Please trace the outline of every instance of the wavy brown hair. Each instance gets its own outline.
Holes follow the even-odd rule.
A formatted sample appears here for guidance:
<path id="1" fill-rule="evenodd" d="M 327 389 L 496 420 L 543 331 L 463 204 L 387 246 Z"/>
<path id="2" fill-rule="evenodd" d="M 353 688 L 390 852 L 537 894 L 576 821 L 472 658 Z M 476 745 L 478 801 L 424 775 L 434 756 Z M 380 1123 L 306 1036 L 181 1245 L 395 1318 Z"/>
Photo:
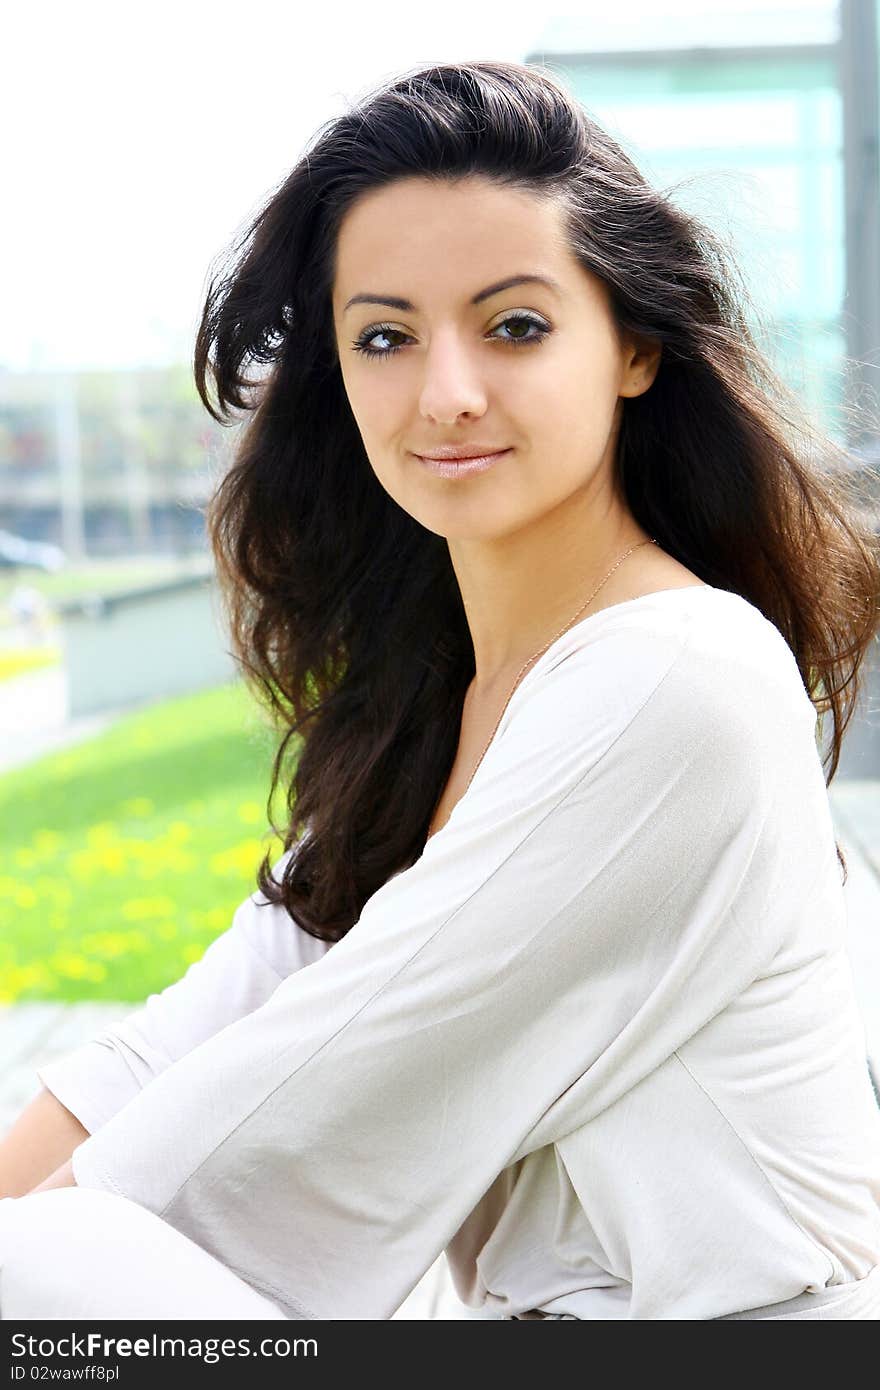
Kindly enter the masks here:
<path id="1" fill-rule="evenodd" d="M 422 854 L 433 811 L 455 759 L 463 697 L 476 669 L 471 638 L 445 538 L 426 530 L 387 494 L 372 471 L 344 390 L 335 343 L 331 303 L 337 234 L 345 213 L 364 192 L 414 174 L 436 181 L 475 175 L 562 202 L 572 254 L 608 287 L 619 328 L 662 343 L 661 365 L 650 390 L 624 401 L 616 462 L 620 486 L 634 518 L 661 547 L 711 585 L 739 593 L 773 622 L 789 644 L 818 717 L 833 713 L 827 783 L 837 771 L 841 742 L 859 694 L 859 666 L 878 629 L 880 574 L 877 537 L 860 516 L 849 453 L 816 428 L 769 364 L 746 320 L 751 305 L 734 257 L 708 228 L 650 185 L 623 151 L 549 71 L 517 63 L 480 61 L 437 65 L 405 73 L 324 125 L 210 277 L 195 348 L 194 371 L 200 397 L 215 420 L 242 425 L 232 459 L 207 508 L 207 523 L 235 654 L 245 679 L 282 733 L 266 805 L 270 824 L 291 854 L 278 881 L 268 852 L 257 871 L 258 888 L 316 938 L 336 942 L 354 925 L 371 894 Z M 273 805 L 279 786 L 286 794 L 284 825 L 275 825 Z"/>

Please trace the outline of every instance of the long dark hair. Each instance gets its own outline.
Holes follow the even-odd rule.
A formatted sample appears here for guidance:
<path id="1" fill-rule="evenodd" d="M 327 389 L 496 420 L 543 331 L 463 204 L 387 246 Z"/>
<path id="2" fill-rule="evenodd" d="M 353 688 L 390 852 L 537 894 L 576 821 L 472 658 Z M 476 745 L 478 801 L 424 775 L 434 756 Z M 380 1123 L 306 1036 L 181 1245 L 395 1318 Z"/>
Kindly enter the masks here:
<path id="1" fill-rule="evenodd" d="M 842 737 L 858 698 L 860 663 L 877 630 L 880 575 L 877 538 L 859 518 L 845 449 L 817 430 L 769 365 L 747 323 L 748 293 L 723 241 L 647 182 L 629 158 L 552 74 L 534 66 L 475 60 L 406 72 L 324 126 L 211 275 L 195 346 L 194 371 L 200 397 L 215 420 L 242 423 L 234 455 L 207 508 L 207 523 L 236 657 L 246 679 L 282 732 L 266 806 L 270 824 L 291 854 L 277 883 L 268 851 L 257 873 L 258 888 L 316 938 L 336 942 L 355 924 L 366 901 L 395 873 L 413 864 L 424 848 L 432 813 L 456 756 L 462 700 L 476 669 L 471 639 L 446 540 L 423 527 L 386 494 L 371 468 L 344 389 L 335 343 L 331 303 L 337 233 L 343 216 L 362 193 L 408 175 L 440 180 L 476 175 L 562 201 L 572 250 L 585 268 L 605 281 L 620 328 L 661 342 L 662 362 L 651 389 L 625 401 L 615 465 L 632 517 L 670 554 L 711 585 L 741 594 L 775 624 L 789 644 L 818 716 L 834 714 L 827 783 L 836 773 Z M 273 804 L 279 786 L 286 792 L 284 825 L 275 825 Z"/>

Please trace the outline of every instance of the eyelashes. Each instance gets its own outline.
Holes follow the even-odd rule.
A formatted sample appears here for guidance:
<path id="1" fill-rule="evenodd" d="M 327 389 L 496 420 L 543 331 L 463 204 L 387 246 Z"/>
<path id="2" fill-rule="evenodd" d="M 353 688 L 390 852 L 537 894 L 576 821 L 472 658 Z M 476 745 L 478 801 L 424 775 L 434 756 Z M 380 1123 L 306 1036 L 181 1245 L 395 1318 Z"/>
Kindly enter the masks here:
<path id="1" fill-rule="evenodd" d="M 506 317 L 492 331 L 492 336 L 499 329 L 511 324 L 526 326 L 537 330 L 534 336 L 524 337 L 503 337 L 497 340 L 514 347 L 529 346 L 542 343 L 552 330 L 538 319 L 526 314 L 514 314 Z M 365 330 L 351 345 L 354 350 L 364 356 L 378 359 L 387 358 L 402 349 L 400 344 L 384 349 L 376 349 L 369 346 L 370 341 L 377 336 L 395 334 L 404 337 L 409 336 L 387 324 L 377 324 Z"/>

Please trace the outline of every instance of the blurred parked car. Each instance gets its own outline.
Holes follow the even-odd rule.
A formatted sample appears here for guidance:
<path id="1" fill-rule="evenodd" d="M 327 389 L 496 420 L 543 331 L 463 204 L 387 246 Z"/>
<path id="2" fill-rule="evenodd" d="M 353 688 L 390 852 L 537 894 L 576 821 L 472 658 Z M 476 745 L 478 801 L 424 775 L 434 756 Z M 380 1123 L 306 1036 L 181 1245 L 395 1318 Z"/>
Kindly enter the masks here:
<path id="1" fill-rule="evenodd" d="M 0 568 L 35 567 L 51 572 L 55 572 L 62 568 L 66 562 L 65 554 L 59 547 L 49 543 L 34 541 L 18 536 L 8 531 L 0 529 Z"/>

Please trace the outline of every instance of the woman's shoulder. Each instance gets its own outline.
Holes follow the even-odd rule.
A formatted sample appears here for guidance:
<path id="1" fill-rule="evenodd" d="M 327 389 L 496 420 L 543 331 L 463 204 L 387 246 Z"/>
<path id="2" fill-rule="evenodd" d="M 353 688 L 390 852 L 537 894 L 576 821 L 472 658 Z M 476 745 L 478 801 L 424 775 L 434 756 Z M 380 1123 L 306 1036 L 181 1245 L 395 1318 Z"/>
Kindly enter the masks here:
<path id="1" fill-rule="evenodd" d="M 778 627 L 757 606 L 737 592 L 700 582 L 646 592 L 598 610 L 567 630 L 547 651 L 534 669 L 550 673 L 570 657 L 582 652 L 585 660 L 594 659 L 612 663 L 616 650 L 622 659 L 629 654 L 650 653 L 654 644 L 665 644 L 704 662 L 720 681 L 735 668 L 756 673 L 780 672 L 790 679 L 793 671 L 802 686 L 794 654 Z"/>
<path id="2" fill-rule="evenodd" d="M 736 591 L 706 585 L 702 589 L 685 591 L 691 596 L 691 603 L 683 605 L 680 615 L 682 638 L 681 665 L 696 680 L 698 676 L 713 689 L 732 689 L 759 710 L 763 699 L 790 697 L 799 703 L 810 703 L 794 652 L 780 629 L 758 606 Z"/>
<path id="3" fill-rule="evenodd" d="M 608 705 L 624 724 L 649 704 L 680 728 L 682 738 L 699 728 L 770 733 L 794 718 L 800 728 L 815 729 L 815 711 L 802 680 L 795 656 L 780 630 L 758 607 L 738 593 L 703 583 L 651 591 L 609 606 L 570 628 L 535 667 L 535 686 L 557 687 L 558 702 L 592 714 Z"/>

